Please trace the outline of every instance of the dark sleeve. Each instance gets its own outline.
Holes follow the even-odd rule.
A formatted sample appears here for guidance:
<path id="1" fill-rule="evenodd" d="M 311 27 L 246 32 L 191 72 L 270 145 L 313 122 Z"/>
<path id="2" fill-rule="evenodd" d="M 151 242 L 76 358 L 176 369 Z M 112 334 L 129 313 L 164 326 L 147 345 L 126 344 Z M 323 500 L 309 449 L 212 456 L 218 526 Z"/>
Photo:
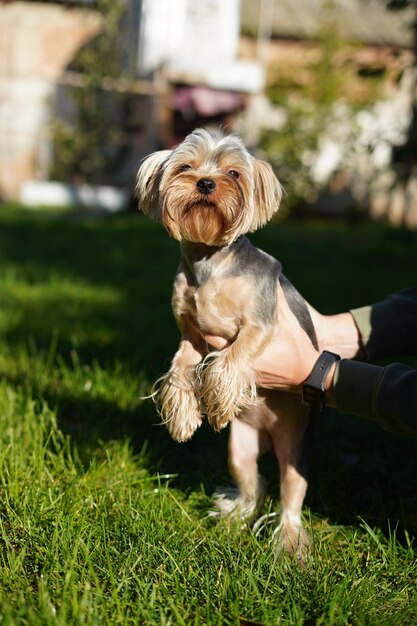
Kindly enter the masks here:
<path id="1" fill-rule="evenodd" d="M 395 363 L 384 367 L 342 359 L 339 364 L 336 371 L 334 381 L 334 388 L 337 410 L 341 413 L 348 413 L 375 421 L 381 426 L 387 430 L 401 434 L 417 437 L 417 370 L 411 368 L 404 365 Z"/>
<path id="2" fill-rule="evenodd" d="M 417 436 L 417 370 L 397 363 L 383 367 L 375 365 L 347 360 L 342 360 L 337 369 L 334 382 L 336 404 L 339 412 L 348 413 L 374 420 L 384 428 L 393 432 Z M 417 285 L 391 295 L 383 301 L 376 304 L 351 311 L 360 332 L 369 359 L 410 355 L 417 355 Z"/>
<path id="3" fill-rule="evenodd" d="M 417 286 L 392 294 L 385 300 L 376 304 L 351 311 L 362 337 L 363 342 L 368 354 L 368 358 L 371 360 L 383 357 L 390 357 L 410 355 L 417 355 Z"/>

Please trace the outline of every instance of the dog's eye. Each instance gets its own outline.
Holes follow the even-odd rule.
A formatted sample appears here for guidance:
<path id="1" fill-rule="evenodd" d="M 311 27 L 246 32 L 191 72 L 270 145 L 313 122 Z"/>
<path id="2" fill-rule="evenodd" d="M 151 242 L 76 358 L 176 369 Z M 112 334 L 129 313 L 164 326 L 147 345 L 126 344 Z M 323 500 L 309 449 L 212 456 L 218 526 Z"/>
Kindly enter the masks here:
<path id="1" fill-rule="evenodd" d="M 233 178 L 238 179 L 239 177 L 239 173 L 235 170 L 231 169 L 233 170 L 229 170 L 228 174 L 232 176 Z"/>
<path id="2" fill-rule="evenodd" d="M 188 171 L 192 169 L 192 166 L 188 164 L 183 164 L 178 168 L 178 172 L 180 173 Z"/>

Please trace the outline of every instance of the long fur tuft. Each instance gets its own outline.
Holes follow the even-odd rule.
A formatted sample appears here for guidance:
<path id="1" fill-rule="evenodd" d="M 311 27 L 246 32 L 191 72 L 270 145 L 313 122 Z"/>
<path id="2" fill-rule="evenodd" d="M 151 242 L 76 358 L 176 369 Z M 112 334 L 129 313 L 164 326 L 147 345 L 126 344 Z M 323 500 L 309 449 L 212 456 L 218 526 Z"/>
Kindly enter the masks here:
<path id="1" fill-rule="evenodd" d="M 135 193 L 139 201 L 139 207 L 143 212 L 146 215 L 157 221 L 161 221 L 162 217 L 159 199 L 159 187 L 163 171 L 163 167 L 171 153 L 171 150 L 163 150 L 149 155 L 142 163 L 138 171 L 136 185 Z"/>
<path id="2" fill-rule="evenodd" d="M 203 421 L 199 401 L 194 388 L 188 380 L 181 379 L 177 372 L 171 369 L 154 383 L 152 390 L 152 396 L 157 407 L 158 412 L 172 437 L 175 441 L 182 442 L 189 440 Z"/>
<path id="3" fill-rule="evenodd" d="M 276 177 L 270 164 L 261 160 L 253 159 L 254 185 L 254 206 L 255 204 L 254 217 L 248 232 L 252 232 L 265 225 L 273 216 L 277 212 L 279 208 L 283 192 L 283 188 Z"/>
<path id="4" fill-rule="evenodd" d="M 210 424 L 217 432 L 229 424 L 231 420 L 243 410 L 257 403 L 257 390 L 254 373 L 249 363 L 242 359 L 239 363 L 231 359 L 226 348 L 223 352 L 211 353 L 197 368 L 201 381 L 204 404 L 204 411 L 207 415 Z"/>

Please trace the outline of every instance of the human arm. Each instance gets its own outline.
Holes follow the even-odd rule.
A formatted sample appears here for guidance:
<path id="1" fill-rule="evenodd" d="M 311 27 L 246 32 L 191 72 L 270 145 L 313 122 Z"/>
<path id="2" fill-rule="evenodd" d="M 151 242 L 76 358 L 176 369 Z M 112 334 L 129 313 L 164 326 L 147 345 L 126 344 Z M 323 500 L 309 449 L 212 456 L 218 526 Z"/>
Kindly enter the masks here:
<path id="1" fill-rule="evenodd" d="M 254 361 L 258 382 L 260 386 L 301 393 L 303 383 L 309 375 L 323 348 L 341 355 L 342 360 L 333 365 L 325 381 L 326 395 L 326 404 L 337 408 L 340 413 L 350 413 L 375 421 L 388 430 L 408 434 L 417 434 L 417 370 L 398 364 L 383 367 L 351 360 L 366 357 L 393 356 L 402 353 L 417 353 L 417 287 L 392 296 L 376 305 L 332 316 L 323 316 L 313 308 L 309 307 L 319 342 L 319 352 L 314 348 L 287 305 L 283 291 L 278 292 L 278 312 L 279 326 L 273 339 L 261 355 Z"/>
<path id="2" fill-rule="evenodd" d="M 384 367 L 354 361 L 342 360 L 338 365 L 331 384 L 334 403 L 339 412 L 354 414 L 376 421 L 387 430 L 417 436 L 417 370 L 395 362 Z M 365 356 L 372 359 L 402 355 L 417 355 L 417 287 L 412 287 L 391 295 L 383 301 L 370 306 L 352 310 L 350 314 L 359 332 Z"/>
<path id="3" fill-rule="evenodd" d="M 352 359 L 378 358 L 409 354 L 417 354 L 417 286 L 391 295 L 385 300 L 374 305 L 331 316 L 322 316 L 310 306 L 310 313 L 316 328 L 320 350 L 327 349 L 341 355 L 341 360 L 333 365 L 325 381 L 327 404 L 337 408 L 338 412 L 352 414 L 375 421 L 384 428 L 393 432 L 417 436 L 417 370 L 395 362 L 384 367 Z M 305 364 L 313 367 L 312 359 L 319 356 L 307 350 L 304 353 Z M 294 326 L 296 341 L 300 346 L 300 337 Z"/>
<path id="4" fill-rule="evenodd" d="M 371 360 L 380 358 L 410 355 L 417 355 L 417 285 L 390 295 L 386 299 L 371 306 L 367 306 L 352 310 L 351 313 L 358 328 L 365 351 L 365 356 Z"/>
<path id="5" fill-rule="evenodd" d="M 394 363 L 386 366 L 380 366 L 346 359 L 342 359 L 335 370 L 333 378 L 329 383 L 331 387 L 332 404 L 336 407 L 339 413 L 347 413 L 375 421 L 385 429 L 389 431 L 412 436 L 417 436 L 417 370 L 398 363 Z"/>

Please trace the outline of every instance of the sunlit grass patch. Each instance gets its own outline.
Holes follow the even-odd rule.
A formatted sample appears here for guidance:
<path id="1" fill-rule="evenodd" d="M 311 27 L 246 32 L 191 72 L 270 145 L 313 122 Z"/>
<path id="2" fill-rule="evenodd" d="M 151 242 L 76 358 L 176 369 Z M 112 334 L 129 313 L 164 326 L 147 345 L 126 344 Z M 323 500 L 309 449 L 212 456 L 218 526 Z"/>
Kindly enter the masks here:
<path id="1" fill-rule="evenodd" d="M 312 537 L 311 557 L 305 572 L 289 559 L 277 560 L 271 545 L 269 531 L 257 536 L 209 519 L 212 489 L 228 479 L 226 433 L 217 435 L 204 425 L 189 444 L 172 443 L 146 395 L 153 380 L 164 371 L 179 338 L 170 310 L 170 289 L 178 258 L 177 246 L 158 225 L 129 214 L 105 219 L 77 219 L 72 215 L 30 212 L 9 208 L 0 213 L 0 559 L 0 619 L 6 626 L 184 624 L 237 625 L 240 617 L 270 625 L 311 625 L 400 626 L 417 623 L 415 529 L 407 523 L 417 512 L 416 443 L 386 433 L 355 418 L 326 413 L 318 420 L 304 518 Z M 382 226 L 278 222 L 255 234 L 256 243 L 280 258 L 290 279 L 318 307 L 330 313 L 381 298 L 389 291 L 413 283 L 417 261 L 416 235 L 393 233 Z M 269 476 L 269 507 L 276 507 L 278 472 L 274 462 L 267 459 L 264 469 Z"/>

